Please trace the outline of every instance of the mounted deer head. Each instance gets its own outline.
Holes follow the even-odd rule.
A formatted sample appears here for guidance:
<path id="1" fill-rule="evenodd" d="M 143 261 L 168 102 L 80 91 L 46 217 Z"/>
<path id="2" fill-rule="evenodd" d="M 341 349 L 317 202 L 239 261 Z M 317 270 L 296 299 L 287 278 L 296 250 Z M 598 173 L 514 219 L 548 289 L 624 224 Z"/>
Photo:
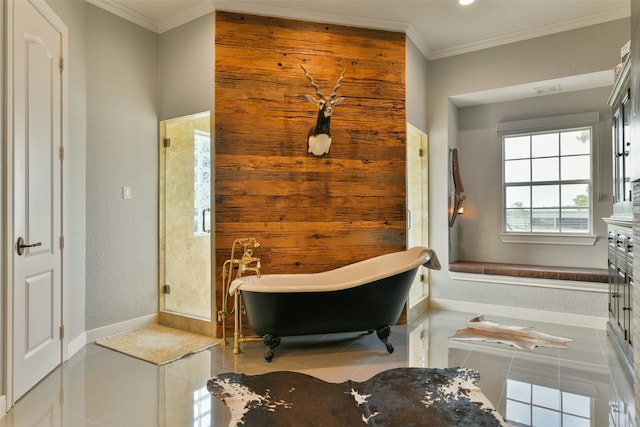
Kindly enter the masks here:
<path id="1" fill-rule="evenodd" d="M 317 98 L 311 95 L 306 95 L 307 99 L 318 107 L 318 115 L 316 125 L 309 130 L 308 137 L 308 152 L 318 156 L 328 153 L 331 144 L 330 127 L 330 119 L 335 107 L 343 101 L 344 97 L 336 98 L 337 91 L 340 87 L 346 68 L 341 74 L 331 94 L 328 98 L 320 91 L 320 87 L 313 79 L 305 67 L 301 65 L 306 77 L 310 80 L 311 85 L 315 88 L 316 92 Z"/>

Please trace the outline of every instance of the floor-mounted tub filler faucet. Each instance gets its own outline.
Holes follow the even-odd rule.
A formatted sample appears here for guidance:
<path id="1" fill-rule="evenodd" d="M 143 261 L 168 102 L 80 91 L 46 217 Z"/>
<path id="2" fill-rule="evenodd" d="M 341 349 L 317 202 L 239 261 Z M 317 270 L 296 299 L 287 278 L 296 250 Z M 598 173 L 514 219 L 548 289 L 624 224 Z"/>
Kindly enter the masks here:
<path id="1" fill-rule="evenodd" d="M 241 335 L 242 325 L 242 303 L 239 290 L 234 293 L 234 302 L 233 307 L 230 311 L 228 307 L 229 293 L 229 288 L 232 281 L 241 277 L 248 272 L 254 272 L 259 278 L 261 266 L 260 257 L 253 257 L 253 249 L 261 247 L 260 243 L 253 237 L 235 239 L 231 249 L 230 258 L 224 262 L 222 270 L 223 293 L 222 302 L 222 307 L 218 312 L 218 319 L 222 324 L 222 343 L 226 346 L 226 315 L 234 314 L 234 354 L 239 353 L 239 342 L 256 341 L 262 339 L 259 337 L 245 337 Z M 236 246 L 242 246 L 242 254 L 236 258 Z"/>

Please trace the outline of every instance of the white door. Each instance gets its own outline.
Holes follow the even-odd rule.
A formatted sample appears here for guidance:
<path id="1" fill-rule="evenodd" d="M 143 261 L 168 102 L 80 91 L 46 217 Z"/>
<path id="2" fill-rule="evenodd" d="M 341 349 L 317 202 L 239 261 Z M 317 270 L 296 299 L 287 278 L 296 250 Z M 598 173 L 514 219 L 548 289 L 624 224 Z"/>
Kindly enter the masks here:
<path id="1" fill-rule="evenodd" d="M 407 247 L 428 246 L 428 187 L 427 182 L 428 176 L 427 169 L 428 163 L 427 138 L 426 134 L 410 124 L 407 124 L 407 208 L 408 212 L 407 225 Z M 409 295 L 407 307 L 411 308 L 428 296 L 428 270 L 422 266 L 414 279 Z"/>
<path id="2" fill-rule="evenodd" d="M 11 361 L 9 406 L 62 362 L 62 204 L 61 177 L 62 149 L 61 90 L 62 76 L 61 33 L 28 1 L 13 1 L 12 82 L 8 90 L 13 90 L 10 111 L 11 120 L 9 160 L 11 164 L 9 215 L 9 231 L 13 237 L 12 266 L 12 285 L 9 293 L 12 315 L 9 320 L 10 328 L 9 332 Z"/>

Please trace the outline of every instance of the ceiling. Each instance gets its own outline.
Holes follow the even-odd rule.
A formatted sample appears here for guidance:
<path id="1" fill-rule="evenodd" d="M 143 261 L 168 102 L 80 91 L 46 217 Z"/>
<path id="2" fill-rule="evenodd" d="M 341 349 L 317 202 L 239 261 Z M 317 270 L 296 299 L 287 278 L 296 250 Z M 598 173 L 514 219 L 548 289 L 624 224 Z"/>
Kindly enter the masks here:
<path id="1" fill-rule="evenodd" d="M 423 54 L 430 60 L 596 24 L 630 16 L 630 0 L 477 0 L 469 6 L 459 6 L 456 0 L 86 0 L 91 3 L 158 33 L 162 33 L 218 9 L 222 10 L 333 23 L 406 32 Z"/>
<path id="2" fill-rule="evenodd" d="M 469 6 L 459 6 L 456 0 L 85 0 L 91 3 L 159 34 L 217 10 L 237 12 L 405 32 L 426 58 L 433 60 L 610 21 L 630 17 L 630 0 L 477 0 Z M 585 75 L 536 83 L 451 97 L 459 107 L 483 103 L 503 101 L 552 93 L 557 90 L 540 92 L 541 88 L 552 87 L 564 91 L 585 89 L 612 85 L 612 71 L 606 70 Z"/>

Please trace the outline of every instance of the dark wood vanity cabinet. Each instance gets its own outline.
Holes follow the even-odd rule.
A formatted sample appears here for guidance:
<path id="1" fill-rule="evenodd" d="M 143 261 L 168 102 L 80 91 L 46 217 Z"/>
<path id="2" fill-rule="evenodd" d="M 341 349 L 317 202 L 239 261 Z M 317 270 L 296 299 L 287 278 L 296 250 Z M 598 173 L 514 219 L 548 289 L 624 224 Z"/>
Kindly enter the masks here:
<path id="1" fill-rule="evenodd" d="M 632 312 L 633 280 L 633 245 L 632 228 L 623 221 L 608 220 L 608 258 L 609 280 L 609 329 L 617 339 L 623 350 L 631 361 L 633 355 L 632 351 L 633 347 L 631 329 Z"/>
<path id="2" fill-rule="evenodd" d="M 632 170 L 631 161 L 632 142 L 630 136 L 631 102 L 630 79 L 630 61 L 627 59 L 608 100 L 613 113 L 612 129 L 613 205 L 613 216 L 604 219 L 608 228 L 608 251 L 609 289 L 608 306 L 610 335 L 616 339 L 630 364 L 633 359 L 633 345 L 631 328 L 633 287 L 633 189 L 631 177 Z"/>

